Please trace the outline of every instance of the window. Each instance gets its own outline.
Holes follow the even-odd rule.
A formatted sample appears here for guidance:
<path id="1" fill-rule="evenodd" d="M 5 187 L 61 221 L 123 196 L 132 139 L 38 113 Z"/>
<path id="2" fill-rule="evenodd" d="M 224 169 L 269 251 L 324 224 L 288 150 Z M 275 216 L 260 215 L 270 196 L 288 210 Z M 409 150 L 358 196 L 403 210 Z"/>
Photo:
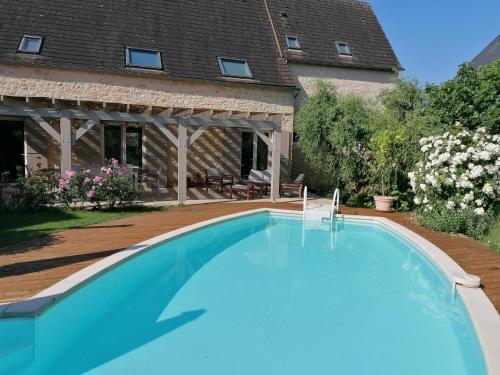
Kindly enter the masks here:
<path id="1" fill-rule="evenodd" d="M 142 142 L 143 130 L 141 126 L 128 125 L 124 124 L 117 125 L 113 124 L 108 124 L 104 126 L 104 159 L 108 161 L 113 158 L 119 161 L 120 164 L 124 164 L 142 167 Z"/>
<path id="2" fill-rule="evenodd" d="M 218 58 L 219 65 L 221 72 L 224 76 L 238 77 L 245 78 L 252 78 L 252 74 L 249 67 L 247 61 L 243 60 L 224 58 Z"/>
<path id="3" fill-rule="evenodd" d="M 38 36 L 28 36 L 26 35 L 22 37 L 18 50 L 18 52 L 29 53 L 37 54 L 40 52 L 42 44 L 43 38 Z"/>
<path id="4" fill-rule="evenodd" d="M 161 56 L 160 52 L 151 50 L 138 49 L 134 48 L 126 48 L 126 65 L 129 67 L 135 67 L 151 69 L 162 69 L 162 65 Z"/>
<path id="5" fill-rule="evenodd" d="M 345 55 L 350 56 L 351 54 L 350 49 L 348 44 L 343 42 L 336 42 L 337 49 L 339 54 L 341 55 Z"/>
<path id="6" fill-rule="evenodd" d="M 299 38 L 296 36 L 286 36 L 286 41 L 288 49 L 297 50 L 301 50 L 301 47 L 299 42 Z"/>

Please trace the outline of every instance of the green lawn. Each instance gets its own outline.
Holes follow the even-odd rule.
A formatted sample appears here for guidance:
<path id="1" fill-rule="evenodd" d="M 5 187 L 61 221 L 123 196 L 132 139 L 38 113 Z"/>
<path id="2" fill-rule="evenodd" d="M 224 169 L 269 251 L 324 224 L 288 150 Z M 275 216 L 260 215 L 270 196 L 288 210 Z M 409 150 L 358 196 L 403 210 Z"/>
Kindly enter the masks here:
<path id="1" fill-rule="evenodd" d="M 496 220 L 494 224 L 490 230 L 488 235 L 487 235 L 483 241 L 484 243 L 498 253 L 500 253 L 500 215 L 497 215 Z"/>
<path id="2" fill-rule="evenodd" d="M 100 211 L 79 210 L 59 209 L 55 208 L 37 212 L 0 212 L 0 247 L 10 244 L 27 240 L 36 237 L 64 230 L 70 228 L 78 227 L 116 219 L 153 211 L 165 210 L 170 207 L 151 207 L 139 206 L 119 210 L 98 212 Z"/>

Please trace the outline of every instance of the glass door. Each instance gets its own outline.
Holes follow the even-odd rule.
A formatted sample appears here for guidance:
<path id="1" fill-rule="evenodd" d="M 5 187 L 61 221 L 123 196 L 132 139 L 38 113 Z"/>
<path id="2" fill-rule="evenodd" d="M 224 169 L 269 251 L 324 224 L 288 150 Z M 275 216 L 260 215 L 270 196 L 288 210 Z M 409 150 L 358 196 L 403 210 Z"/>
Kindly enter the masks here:
<path id="1" fill-rule="evenodd" d="M 3 133 L 0 137 L 0 174 L 2 177 L 2 182 L 11 181 L 15 181 L 20 174 L 24 173 L 25 168 L 24 149 L 24 122 L 14 121 L 0 121 L 0 127 Z"/>

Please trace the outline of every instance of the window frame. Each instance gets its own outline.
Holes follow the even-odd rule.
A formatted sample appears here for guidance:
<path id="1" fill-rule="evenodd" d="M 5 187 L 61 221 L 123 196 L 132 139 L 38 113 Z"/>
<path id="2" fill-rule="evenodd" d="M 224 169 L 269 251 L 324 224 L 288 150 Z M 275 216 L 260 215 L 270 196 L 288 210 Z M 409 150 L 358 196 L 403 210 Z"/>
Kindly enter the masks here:
<path id="1" fill-rule="evenodd" d="M 249 65 L 248 60 L 244 59 L 233 58 L 227 57 L 217 57 L 219 68 L 222 75 L 222 76 L 227 77 L 238 78 L 249 79 L 253 79 L 253 75 L 251 69 Z M 224 60 L 226 61 L 230 61 L 241 62 L 245 63 L 245 67 L 248 74 L 249 75 L 236 75 L 227 73 L 225 68 L 224 65 Z"/>
<path id="2" fill-rule="evenodd" d="M 23 35 L 19 43 L 17 51 L 18 53 L 35 54 L 40 54 L 41 52 L 44 40 L 44 37 L 40 36 L 23 34 Z M 24 42 L 27 38 L 32 39 L 38 39 L 39 43 L 37 51 L 31 51 L 22 49 Z"/>
<path id="3" fill-rule="evenodd" d="M 347 42 L 337 41 L 335 43 L 337 51 L 340 56 L 352 56 L 351 48 Z M 343 53 L 340 48 L 341 45 L 343 45 L 347 48 L 348 52 L 349 53 Z"/>
<path id="4" fill-rule="evenodd" d="M 163 70 L 163 66 L 162 55 L 161 51 L 152 49 L 150 49 L 135 47 L 126 46 L 125 49 L 125 55 L 126 67 L 129 68 L 134 68 L 154 70 Z M 132 64 L 130 60 L 130 52 L 131 50 L 147 52 L 152 52 L 157 54 L 158 62 L 159 66 L 142 65 Z"/>
<path id="5" fill-rule="evenodd" d="M 287 45 L 287 49 L 296 51 L 300 51 L 302 50 L 302 46 L 301 48 L 299 37 L 294 35 L 285 35 L 285 40 Z M 292 47 L 289 41 L 290 38 L 292 38 L 296 39 L 298 46 L 298 48 Z"/>

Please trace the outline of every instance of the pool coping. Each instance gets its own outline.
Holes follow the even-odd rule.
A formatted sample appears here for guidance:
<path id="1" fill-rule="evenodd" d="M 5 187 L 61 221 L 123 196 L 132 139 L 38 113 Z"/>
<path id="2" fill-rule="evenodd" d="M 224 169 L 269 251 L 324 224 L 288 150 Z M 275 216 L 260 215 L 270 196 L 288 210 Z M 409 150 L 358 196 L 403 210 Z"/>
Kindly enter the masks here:
<path id="1" fill-rule="evenodd" d="M 152 247 L 190 232 L 236 218 L 263 213 L 294 215 L 302 218 L 302 211 L 267 208 L 260 208 L 214 218 L 180 228 L 148 239 L 98 261 L 69 276 L 30 298 L 25 300 L 5 303 L 0 303 L 0 318 L 35 317 L 43 313 L 46 309 L 103 273 L 108 272 L 123 262 Z M 457 291 L 460 295 L 467 309 L 479 340 L 487 368 L 489 374 L 500 374 L 500 317 L 491 302 L 480 288 L 470 288 L 457 286 Z M 401 236 L 418 247 L 422 251 L 436 264 L 449 280 L 451 289 L 453 281 L 453 275 L 465 272 L 455 261 L 439 248 L 421 236 L 407 228 L 387 218 L 375 216 L 370 216 L 339 214 L 336 218 L 358 221 L 377 223 Z"/>

